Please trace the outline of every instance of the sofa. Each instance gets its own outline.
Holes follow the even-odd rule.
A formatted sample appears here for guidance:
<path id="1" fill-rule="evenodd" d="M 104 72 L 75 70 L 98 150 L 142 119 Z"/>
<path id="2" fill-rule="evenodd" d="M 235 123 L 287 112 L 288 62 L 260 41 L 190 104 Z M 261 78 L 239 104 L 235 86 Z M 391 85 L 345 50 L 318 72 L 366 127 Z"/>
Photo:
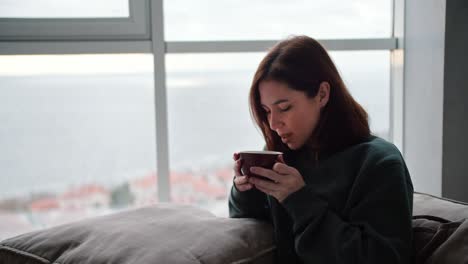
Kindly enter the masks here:
<path id="1" fill-rule="evenodd" d="M 448 199 L 445 199 L 421 193 L 415 193 L 413 204 L 413 237 L 414 245 L 413 247 L 414 263 L 435 264 L 449 264 L 468 263 L 468 204 Z"/>
<path id="2" fill-rule="evenodd" d="M 251 263 L 262 264 L 273 263 L 275 246 L 273 242 L 272 229 L 269 224 L 251 219 L 233 219 L 217 217 L 206 211 L 192 206 L 165 204 L 154 205 L 110 215 L 93 218 L 20 235 L 0 242 L 0 264 L 39 264 L 112 263 L 119 264 L 142 263 L 238 263 Z M 414 193 L 413 223 L 414 245 L 414 263 L 446 264 L 468 263 L 468 220 L 468 205 L 463 203 L 420 193 Z"/>

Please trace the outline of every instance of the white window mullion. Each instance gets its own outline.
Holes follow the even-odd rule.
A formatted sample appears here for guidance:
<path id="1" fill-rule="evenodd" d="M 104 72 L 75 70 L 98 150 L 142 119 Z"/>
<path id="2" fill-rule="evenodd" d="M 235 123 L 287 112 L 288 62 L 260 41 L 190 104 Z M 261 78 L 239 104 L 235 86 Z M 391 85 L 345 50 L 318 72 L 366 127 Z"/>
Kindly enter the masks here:
<path id="1" fill-rule="evenodd" d="M 170 202 L 170 183 L 169 178 L 170 174 L 169 161 L 169 154 L 167 108 L 166 83 L 165 78 L 166 74 L 165 65 L 165 52 L 164 31 L 163 8 L 163 4 L 162 0 L 151 0 L 151 26 L 152 43 L 154 62 L 155 111 L 156 121 L 157 168 L 158 182 L 158 197 L 160 202 Z"/>
<path id="2" fill-rule="evenodd" d="M 263 52 L 267 50 L 277 43 L 280 40 L 248 40 L 244 41 L 171 41 L 167 42 L 166 53 L 215 53 L 238 52 Z M 318 39 L 319 42 L 327 48 L 327 50 L 333 51 L 372 50 L 392 50 L 397 48 L 398 39 L 394 38 L 378 38 L 372 39 Z"/>
<path id="3" fill-rule="evenodd" d="M 390 66 L 391 71 L 390 74 L 390 118 L 390 138 L 393 142 L 400 150 L 404 154 L 404 139 L 403 135 L 404 131 L 404 59 L 404 49 L 403 45 L 404 41 L 404 0 L 393 0 L 392 31 L 392 37 L 397 39 L 397 48 L 391 51 Z"/>
<path id="4" fill-rule="evenodd" d="M 152 44 L 150 40 L 129 40 L 127 41 L 0 41 L 0 55 L 31 55 L 66 54 L 104 54 L 135 53 L 152 53 Z"/>
<path id="5" fill-rule="evenodd" d="M 151 53 L 153 49 L 151 41 L 147 40 L 97 41 L 95 40 L 82 41 L 72 40 L 66 41 L 58 40 L 36 41 L 0 41 L 0 55 L 48 54 L 89 54 L 93 53 L 97 54 L 106 53 Z M 250 40 L 246 41 L 195 41 L 173 42 L 165 42 L 164 53 L 216 53 L 239 52 L 264 52 L 273 46 L 278 40 L 263 41 Z M 398 48 L 399 38 L 389 38 L 387 39 L 353 39 L 319 40 L 327 49 L 332 51 L 375 50 L 393 50 Z"/>

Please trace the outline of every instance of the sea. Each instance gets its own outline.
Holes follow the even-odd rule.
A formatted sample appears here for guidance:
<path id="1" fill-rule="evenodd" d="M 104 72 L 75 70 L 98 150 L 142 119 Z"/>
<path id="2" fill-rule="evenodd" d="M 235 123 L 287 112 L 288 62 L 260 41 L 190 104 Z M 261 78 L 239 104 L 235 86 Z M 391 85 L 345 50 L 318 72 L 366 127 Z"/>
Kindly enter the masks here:
<path id="1" fill-rule="evenodd" d="M 75 74 L 0 76 L 0 199 L 7 199 L 32 193 L 55 192 L 86 183 L 95 183 L 110 187 L 157 171 L 155 115 L 155 97 L 152 73 L 146 72 L 125 74 Z M 248 107 L 248 93 L 253 71 L 234 70 L 230 71 L 200 72 L 181 71 L 167 74 L 167 103 L 170 170 L 175 171 L 208 170 L 231 165 L 233 152 L 241 150 L 261 149 L 264 144 L 261 134 L 251 119 Z M 375 67 L 362 72 L 358 69 L 348 71 L 345 80 L 352 94 L 369 111 L 371 127 L 374 133 L 387 138 L 389 125 L 389 85 L 387 68 Z"/>

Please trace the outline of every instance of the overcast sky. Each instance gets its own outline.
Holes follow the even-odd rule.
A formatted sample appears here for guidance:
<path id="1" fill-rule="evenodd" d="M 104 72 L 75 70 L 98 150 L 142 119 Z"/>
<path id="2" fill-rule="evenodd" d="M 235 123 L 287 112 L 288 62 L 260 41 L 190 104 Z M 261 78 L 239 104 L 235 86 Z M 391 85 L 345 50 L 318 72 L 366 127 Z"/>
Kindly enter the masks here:
<path id="1" fill-rule="evenodd" d="M 318 39 L 335 38 L 378 38 L 391 37 L 391 0 L 291 0 L 287 1 L 269 0 L 166 0 L 164 5 L 165 36 L 167 41 L 182 40 L 242 40 L 281 39 L 291 35 L 305 34 Z M 104 55 L 48 56 L 46 60 L 43 56 L 3 56 L 0 60 L 0 75 L 15 75 L 75 73 L 101 73 L 152 72 L 152 57 L 147 54 L 136 55 Z M 128 0 L 0 0 L 0 17 L 58 17 L 128 16 Z M 169 54 L 166 61 L 168 71 L 189 71 L 195 68 L 209 71 L 254 68 L 264 53 L 250 53 L 245 55 L 227 54 Z M 369 56 L 357 56 L 365 61 Z M 349 56 L 349 62 L 353 63 L 353 56 Z M 359 52 L 345 52 L 350 53 L 359 54 Z M 374 64 L 370 59 L 369 64 Z"/>
<path id="2" fill-rule="evenodd" d="M 281 0 L 165 0 L 164 5 L 165 34 L 167 40 L 221 40 L 244 39 L 280 39 L 292 34 L 306 34 L 316 38 L 356 38 L 389 37 L 391 32 L 392 0 L 386 0 Z M 128 0 L 0 0 L 0 17 L 124 17 L 129 15 Z"/>

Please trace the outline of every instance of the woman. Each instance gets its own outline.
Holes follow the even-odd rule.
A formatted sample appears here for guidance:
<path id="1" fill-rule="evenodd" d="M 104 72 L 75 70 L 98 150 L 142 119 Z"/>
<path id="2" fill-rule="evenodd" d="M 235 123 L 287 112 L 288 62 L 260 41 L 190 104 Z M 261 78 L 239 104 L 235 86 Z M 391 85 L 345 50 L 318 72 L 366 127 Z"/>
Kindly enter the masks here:
<path id="1" fill-rule="evenodd" d="M 250 171 L 271 179 L 271 181 L 240 174 L 241 162 L 238 154 L 234 153 L 235 167 L 234 183 L 229 200 L 230 217 L 251 217 L 271 222 L 274 228 L 274 235 L 277 247 L 276 263 L 410 263 L 412 240 L 411 222 L 413 187 L 405 162 L 396 146 L 370 134 L 366 111 L 355 101 L 347 90 L 334 64 L 324 48 L 314 39 L 304 36 L 299 36 L 282 41 L 272 48 L 260 64 L 255 74 L 249 96 L 251 112 L 266 141 L 266 149 L 283 152 L 272 170 L 255 167 Z"/>

